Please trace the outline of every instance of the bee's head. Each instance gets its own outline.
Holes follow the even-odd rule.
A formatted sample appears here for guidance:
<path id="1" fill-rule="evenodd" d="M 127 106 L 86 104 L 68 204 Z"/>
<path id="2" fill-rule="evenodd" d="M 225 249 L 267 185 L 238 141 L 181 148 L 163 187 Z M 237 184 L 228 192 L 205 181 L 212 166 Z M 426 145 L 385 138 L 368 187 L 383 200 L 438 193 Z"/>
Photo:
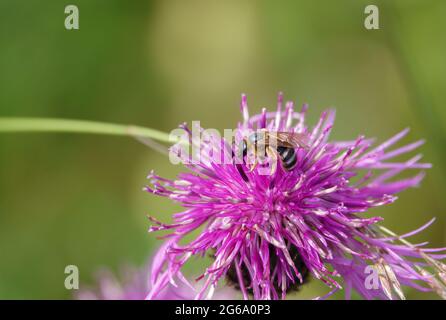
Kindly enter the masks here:
<path id="1" fill-rule="evenodd" d="M 257 132 L 253 132 L 255 133 L 252 133 L 248 136 L 247 141 L 248 139 L 248 143 L 253 144 L 255 144 L 258 140 L 259 137 Z"/>
<path id="2" fill-rule="evenodd" d="M 254 132 L 248 135 L 247 139 L 251 144 L 262 143 L 265 141 L 268 134 L 268 132 L 264 129 L 262 129 Z"/>

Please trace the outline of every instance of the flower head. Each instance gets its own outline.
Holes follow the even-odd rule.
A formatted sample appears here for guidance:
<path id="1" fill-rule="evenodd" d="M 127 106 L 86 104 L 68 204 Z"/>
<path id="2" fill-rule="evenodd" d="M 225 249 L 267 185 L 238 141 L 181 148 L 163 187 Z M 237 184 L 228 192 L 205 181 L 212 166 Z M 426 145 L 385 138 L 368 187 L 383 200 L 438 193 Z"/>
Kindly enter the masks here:
<path id="1" fill-rule="evenodd" d="M 144 268 L 139 268 L 128 266 L 124 269 L 119 280 L 109 269 L 102 269 L 97 275 L 97 287 L 83 288 L 76 294 L 76 298 L 80 300 L 145 300 L 150 290 L 149 277 L 151 266 L 147 264 Z M 156 300 L 184 300 L 193 299 L 195 292 L 189 288 L 183 285 L 179 287 L 175 287 L 169 285 L 159 291 Z"/>
<path id="2" fill-rule="evenodd" d="M 121 275 L 121 279 L 118 279 L 109 269 L 102 269 L 97 274 L 97 287 L 81 288 L 75 297 L 80 300 L 144 300 L 150 288 L 148 278 L 150 268 L 146 267 L 140 269 L 128 266 L 124 270 Z M 159 295 L 159 299 L 168 299 L 176 296 L 171 295 L 171 291 L 169 287 L 166 287 Z"/>
<path id="3" fill-rule="evenodd" d="M 141 268 L 137 268 L 132 266 L 127 266 L 123 271 L 119 280 L 109 269 L 102 269 L 97 275 L 98 282 L 96 288 L 83 288 L 76 294 L 76 298 L 80 300 L 145 300 L 151 289 L 150 280 L 150 271 L 156 262 L 156 258 Z M 157 291 L 156 300 L 192 300 L 196 294 L 195 288 L 191 288 L 183 284 L 177 286 L 169 285 Z M 227 289 L 218 291 L 213 298 L 223 300 L 235 298 L 235 292 Z"/>
<path id="4" fill-rule="evenodd" d="M 295 112 L 293 102 L 288 102 L 282 110 L 283 97 L 279 95 L 277 112 L 268 112 L 264 109 L 261 114 L 250 117 L 245 96 L 242 96 L 241 109 L 244 118 L 235 131 L 234 143 L 218 136 L 211 136 L 196 142 L 187 126 L 182 126 L 201 161 L 190 162 L 177 146 L 172 149 L 185 161 L 190 172 L 180 174 L 176 180 L 168 180 L 151 173 L 148 177 L 151 183 L 145 189 L 154 194 L 169 198 L 183 206 L 185 211 L 173 214 L 173 224 L 165 224 L 151 217 L 153 224 L 149 231 L 170 230 L 165 247 L 159 252 L 160 260 L 152 274 L 152 289 L 148 297 L 156 297 L 162 288 L 177 281 L 187 282 L 182 274 L 182 267 L 193 256 L 211 255 L 215 258 L 198 279 L 203 282 L 196 298 L 209 298 L 222 278 L 235 283 L 246 299 L 274 299 L 285 298 L 287 292 L 300 286 L 309 278 L 318 279 L 329 287 L 327 296 L 343 288 L 348 298 L 352 288 L 366 298 L 405 298 L 401 286 L 405 285 L 424 291 L 436 290 L 442 297 L 446 297 L 446 266 L 439 261 L 445 256 L 438 253 L 441 249 L 427 249 L 421 244 L 412 244 L 405 239 L 428 226 L 399 237 L 380 225 L 381 217 L 365 218 L 362 214 L 370 208 L 389 204 L 396 200 L 396 194 L 404 189 L 417 186 L 424 176 L 421 171 L 408 178 L 396 180 L 393 178 L 403 171 L 430 168 L 429 164 L 419 162 L 421 156 L 417 155 L 404 162 L 391 162 L 392 158 L 410 152 L 423 144 L 422 140 L 400 147 L 392 147 L 408 133 L 408 128 L 373 148 L 373 141 L 361 136 L 351 141 L 328 141 L 334 123 L 335 113 L 333 109 L 324 112 L 314 127 L 310 128 L 305 124 L 306 104 L 300 112 Z M 249 166 L 247 153 L 240 153 L 243 143 L 250 134 L 259 130 L 264 132 L 296 134 L 306 137 L 306 147 L 294 146 L 291 151 L 296 158 L 290 171 L 283 165 L 277 165 L 277 170 L 264 171 L 276 162 L 286 161 L 286 157 L 276 149 L 269 153 L 257 167 Z M 242 154 L 242 161 L 216 161 L 214 156 L 221 148 L 231 155 Z M 370 272 L 376 272 L 378 285 L 367 283 Z M 199 229 L 199 234 L 187 242 L 184 237 Z"/>

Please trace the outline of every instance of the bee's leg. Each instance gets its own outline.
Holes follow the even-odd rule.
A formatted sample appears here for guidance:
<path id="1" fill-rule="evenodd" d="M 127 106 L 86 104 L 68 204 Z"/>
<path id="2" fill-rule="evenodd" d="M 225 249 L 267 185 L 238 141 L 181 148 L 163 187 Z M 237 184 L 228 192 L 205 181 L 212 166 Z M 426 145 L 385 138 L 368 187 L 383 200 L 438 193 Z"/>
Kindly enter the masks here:
<path id="1" fill-rule="evenodd" d="M 254 171 L 258 164 L 257 157 L 255 157 L 254 162 L 251 167 L 249 172 L 253 172 Z"/>
<path id="2" fill-rule="evenodd" d="M 246 142 L 244 138 L 241 142 L 241 147 L 239 142 L 238 146 L 235 139 L 235 136 L 232 137 L 231 151 L 232 163 L 235 164 L 240 164 L 244 163 L 244 159 L 246 155 Z"/>
<path id="3" fill-rule="evenodd" d="M 247 158 L 248 148 L 248 143 L 246 139 L 243 139 L 241 150 L 240 155 L 240 159 L 241 157 L 243 164 L 245 161 L 246 156 Z"/>
<path id="4" fill-rule="evenodd" d="M 248 182 L 249 180 L 244 170 L 242 165 L 246 156 L 247 151 L 246 150 L 247 146 L 246 139 L 242 141 L 243 146 L 241 147 L 242 151 L 237 152 L 237 155 L 235 155 L 233 150 L 233 162 L 242 178 L 245 182 Z M 235 145 L 235 138 L 233 138 L 233 145 Z"/>
<path id="5" fill-rule="evenodd" d="M 231 147 L 231 155 L 232 163 L 234 164 L 236 163 L 235 158 L 236 156 L 234 151 L 236 146 L 235 145 L 235 136 L 232 136 Z"/>
<path id="6" fill-rule="evenodd" d="M 276 172 L 277 168 L 277 164 L 278 160 L 277 154 L 273 148 L 269 146 L 269 147 L 266 148 L 266 152 L 268 157 L 269 157 L 271 165 L 271 175 L 272 175 Z"/>
<path id="7" fill-rule="evenodd" d="M 249 168 L 249 172 L 253 172 L 256 167 L 257 167 L 258 163 L 257 153 L 256 146 L 255 144 L 250 143 L 247 148 L 246 153 L 247 157 L 246 158 L 247 162 L 246 164 Z"/>

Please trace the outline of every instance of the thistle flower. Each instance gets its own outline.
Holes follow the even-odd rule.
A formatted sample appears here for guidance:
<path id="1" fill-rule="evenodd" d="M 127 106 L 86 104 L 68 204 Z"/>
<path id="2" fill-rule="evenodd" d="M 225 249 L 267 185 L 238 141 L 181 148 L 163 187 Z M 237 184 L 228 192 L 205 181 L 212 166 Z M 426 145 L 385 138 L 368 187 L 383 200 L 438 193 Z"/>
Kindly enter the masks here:
<path id="1" fill-rule="evenodd" d="M 140 269 L 128 266 L 123 271 L 120 280 L 108 269 L 102 269 L 97 274 L 97 287 L 81 288 L 74 298 L 81 300 L 144 300 L 150 288 L 148 278 L 150 268 L 147 267 Z M 160 299 L 168 299 L 172 297 L 170 288 L 166 287 L 159 295 Z"/>
<path id="2" fill-rule="evenodd" d="M 152 267 L 152 262 L 150 261 L 144 267 L 138 268 L 131 266 L 127 266 L 123 271 L 119 280 L 109 269 L 102 269 L 97 275 L 97 288 L 83 288 L 76 294 L 75 298 L 81 300 L 145 300 L 150 290 L 150 271 Z M 192 300 L 196 294 L 196 290 L 187 286 L 181 284 L 178 286 L 169 285 L 159 291 L 156 297 L 157 300 Z M 215 294 L 214 299 L 226 300 L 235 298 L 235 293 L 231 290 L 221 290 Z"/>
<path id="3" fill-rule="evenodd" d="M 168 180 L 151 173 L 148 177 L 150 183 L 145 190 L 170 199 L 184 206 L 184 211 L 174 214 L 172 224 L 165 224 L 149 216 L 154 225 L 148 231 L 169 230 L 167 243 L 160 252 L 156 267 L 152 269 L 152 289 L 147 298 L 157 297 L 163 288 L 178 281 L 190 285 L 182 273 L 182 267 L 193 256 L 213 255 L 214 259 L 198 279 L 203 283 L 195 299 L 210 298 L 222 278 L 234 283 L 246 299 L 283 299 L 289 291 L 298 288 L 310 277 L 328 285 L 326 297 L 343 288 L 348 299 L 353 288 L 366 299 L 405 299 L 401 286 L 408 286 L 423 291 L 436 291 L 441 297 L 446 298 L 446 266 L 439 261 L 446 256 L 440 252 L 446 249 L 428 249 L 422 244 L 411 244 L 406 238 L 421 231 L 433 222 L 400 237 L 380 225 L 382 217 L 365 218 L 362 214 L 370 208 L 389 204 L 396 200 L 398 192 L 418 185 L 424 176 L 422 171 L 410 178 L 395 180 L 395 176 L 403 171 L 427 169 L 431 164 L 419 163 L 421 156 L 417 155 L 404 162 L 390 162 L 392 158 L 408 153 L 423 144 L 423 140 L 389 150 L 408 133 L 408 128 L 375 147 L 371 147 L 374 141 L 361 136 L 351 141 L 328 141 L 335 117 L 334 110 L 325 111 L 312 129 L 305 124 L 306 104 L 300 112 L 295 112 L 293 102 L 288 102 L 282 111 L 283 97 L 279 95 L 277 112 L 267 112 L 264 108 L 261 113 L 250 118 L 245 95 L 242 97 L 241 108 L 243 120 L 235 131 L 235 145 L 220 137 L 210 136 L 199 144 L 192 136 L 192 132 L 186 125 L 182 126 L 200 158 L 199 162 L 187 162 L 187 155 L 181 153 L 178 145 L 171 149 L 185 161 L 190 172 L 180 174 L 176 180 Z M 261 129 L 274 132 L 300 133 L 308 138 L 308 148 L 296 148 L 296 166 L 289 172 L 279 165 L 272 174 L 261 174 L 262 165 L 253 169 L 244 162 L 240 163 L 214 161 L 213 155 L 222 148 L 234 155 L 241 151 L 237 147 L 250 132 Z M 369 286 L 367 277 L 372 272 L 376 273 L 378 285 Z M 198 230 L 199 234 L 189 241 L 183 238 Z M 280 160 L 267 157 L 264 166 Z"/>

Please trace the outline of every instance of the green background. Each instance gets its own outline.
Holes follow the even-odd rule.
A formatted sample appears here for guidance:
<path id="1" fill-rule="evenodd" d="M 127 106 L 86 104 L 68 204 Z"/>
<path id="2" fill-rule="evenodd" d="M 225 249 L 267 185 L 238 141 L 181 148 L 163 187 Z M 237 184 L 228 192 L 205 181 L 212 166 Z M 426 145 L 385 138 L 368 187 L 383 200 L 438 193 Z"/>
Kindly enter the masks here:
<path id="1" fill-rule="evenodd" d="M 446 116 L 446 2 L 442 0 L 351 1 L 278 1 L 196 0 L 154 1 L 80 0 L 73 1 L 0 0 L 0 116 L 61 117 L 143 125 L 168 132 L 183 121 L 200 120 L 203 127 L 232 128 L 240 118 L 238 105 L 241 92 L 247 93 L 252 113 L 265 106 L 274 107 L 277 92 L 283 90 L 287 98 L 310 103 L 310 122 L 314 121 L 325 107 L 337 107 L 337 120 L 333 135 L 337 139 L 348 139 L 363 134 L 382 140 L 408 126 L 413 128 L 405 143 L 424 137 L 428 143 L 421 148 L 425 160 L 434 164 L 420 188 L 403 192 L 397 202 L 387 207 L 374 209 L 372 213 L 385 217 L 386 225 L 397 232 L 406 232 L 419 226 L 436 215 L 437 221 L 430 229 L 415 237 L 413 241 L 429 241 L 432 246 L 444 246 L 446 242 L 444 184 L 446 176 L 445 130 Z M 169 215 L 179 209 L 165 199 L 159 199 L 142 191 L 147 173 L 153 168 L 160 175 L 172 178 L 182 169 L 170 164 L 166 158 L 129 138 L 60 134 L 1 134 L 0 139 L 0 299 L 58 298 L 69 299 L 73 294 L 64 287 L 64 267 L 70 264 L 78 265 L 82 284 L 93 284 L 95 271 L 103 265 L 117 272 L 124 264 L 142 265 L 158 245 L 155 235 L 148 234 L 147 213 L 169 222 Z M 70 32 L 64 28 L 64 6 L 76 3 L 80 12 L 80 30 Z M 380 10 L 380 30 L 366 30 L 363 26 L 367 4 L 377 4 Z M 328 291 L 314 281 L 292 298 L 310 298 Z M 436 296 L 407 290 L 408 299 L 427 299 Z M 196 261 L 195 266 L 204 266 L 203 261 Z"/>

